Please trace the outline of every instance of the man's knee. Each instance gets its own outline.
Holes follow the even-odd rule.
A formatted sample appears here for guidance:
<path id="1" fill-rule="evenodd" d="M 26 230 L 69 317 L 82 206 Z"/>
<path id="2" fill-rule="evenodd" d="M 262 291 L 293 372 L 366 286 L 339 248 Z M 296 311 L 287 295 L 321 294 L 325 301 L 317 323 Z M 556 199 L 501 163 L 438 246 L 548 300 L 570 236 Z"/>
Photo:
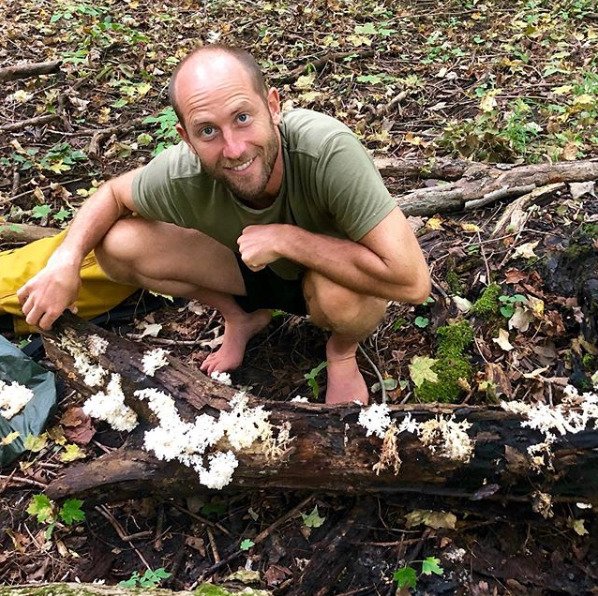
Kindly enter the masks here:
<path id="1" fill-rule="evenodd" d="M 376 297 L 359 294 L 342 286 L 315 272 L 311 271 L 306 274 L 304 284 L 304 293 L 310 316 L 315 324 L 324 328 L 350 335 L 366 336 L 373 331 L 383 318 L 387 307 L 387 301 Z"/>
<path id="2" fill-rule="evenodd" d="M 137 221 L 126 219 L 117 222 L 113 225 L 94 250 L 98 263 L 107 276 L 116 281 L 123 283 L 130 283 L 134 281 L 132 276 L 136 255 L 140 251 L 137 246 L 138 238 L 135 228 Z"/>

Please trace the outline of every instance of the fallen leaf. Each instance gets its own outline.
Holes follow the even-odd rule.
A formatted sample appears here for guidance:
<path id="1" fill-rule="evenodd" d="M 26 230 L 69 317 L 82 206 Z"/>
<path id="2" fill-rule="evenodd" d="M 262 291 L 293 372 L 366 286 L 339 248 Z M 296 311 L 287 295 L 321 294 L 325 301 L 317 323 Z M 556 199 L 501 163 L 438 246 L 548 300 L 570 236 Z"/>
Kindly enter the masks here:
<path id="1" fill-rule="evenodd" d="M 65 427 L 64 432 L 64 436 L 71 442 L 81 445 L 87 445 L 92 439 L 96 431 L 92 419 L 79 407 L 73 407 L 68 409 L 60 420 L 61 424 Z"/>
<path id="2" fill-rule="evenodd" d="M 78 445 L 74 444 L 70 444 L 65 446 L 65 450 L 61 453 L 59 458 L 61 462 L 68 463 L 74 461 L 78 459 L 83 459 L 88 456 L 85 451 L 81 449 Z"/>
<path id="3" fill-rule="evenodd" d="M 578 519 L 574 520 L 570 520 L 570 525 L 573 530 L 580 536 L 588 535 L 589 531 L 585 528 L 585 520 L 583 519 Z"/>
<path id="4" fill-rule="evenodd" d="M 439 529 L 443 528 L 448 529 L 455 529 L 457 518 L 453 513 L 440 511 L 424 510 L 414 510 L 406 515 L 406 527 L 411 528 L 423 524 L 434 529 Z"/>
<path id="5" fill-rule="evenodd" d="M 527 303 L 529 308 L 534 316 L 539 319 L 543 318 L 544 314 L 544 300 L 540 299 L 533 296 L 528 296 L 528 300 Z"/>
<path id="6" fill-rule="evenodd" d="M 36 453 L 41 451 L 46 446 L 48 437 L 46 433 L 41 434 L 43 435 L 35 436 L 30 434 L 25 438 L 24 443 L 24 447 L 25 449 Z"/>
<path id="7" fill-rule="evenodd" d="M 21 435 L 18 431 L 13 431 L 1 439 L 0 444 L 1 446 L 5 446 L 9 445 L 16 439 Z"/>
<path id="8" fill-rule="evenodd" d="M 442 224 L 443 219 L 436 217 L 432 217 L 428 219 L 426 223 L 426 227 L 431 230 L 441 230 L 443 229 Z"/>
<path id="9" fill-rule="evenodd" d="M 542 375 L 542 373 L 546 372 L 548 369 L 548 367 L 544 367 L 542 368 L 538 368 L 529 373 L 525 373 L 524 372 L 523 377 L 527 379 L 536 379 Z"/>
<path id="10" fill-rule="evenodd" d="M 511 257 L 513 259 L 521 257 L 526 259 L 537 258 L 537 255 L 533 252 L 539 243 L 539 241 L 534 241 L 532 242 L 525 243 L 517 247 Z"/>
<path id="11" fill-rule="evenodd" d="M 315 80 L 316 76 L 316 72 L 315 71 L 305 75 L 298 77 L 296 82 L 294 83 L 294 87 L 298 89 L 307 89 L 311 88 Z"/>
<path id="12" fill-rule="evenodd" d="M 157 337 L 162 329 L 162 325 L 158 323 L 153 323 L 153 324 L 142 322 L 139 326 L 142 330 L 139 338 L 148 337 Z"/>
<path id="13" fill-rule="evenodd" d="M 453 296 L 452 299 L 455 304 L 460 312 L 465 314 L 470 311 L 472 307 L 472 303 L 468 300 L 459 296 Z"/>
<path id="14" fill-rule="evenodd" d="M 408 367 L 410 374 L 412 380 L 417 387 L 421 386 L 425 380 L 434 383 L 438 381 L 437 373 L 432 370 L 432 366 L 436 364 L 437 360 L 426 356 L 415 356 L 412 360 Z"/>
<path id="15" fill-rule="evenodd" d="M 573 182 L 569 184 L 571 195 L 573 199 L 577 199 L 586 194 L 596 197 L 595 188 L 595 181 L 590 181 L 586 182 Z"/>
<path id="16" fill-rule="evenodd" d="M 505 351 L 509 351 L 515 348 L 510 344 L 509 339 L 509 335 L 508 331 L 504 329 L 500 329 L 498 337 L 491 340 L 496 343 L 499 347 Z"/>
<path id="17" fill-rule="evenodd" d="M 514 314 L 510 318 L 508 324 L 510 330 L 514 328 L 522 332 L 526 332 L 534 318 L 533 314 L 529 310 L 525 308 L 516 308 Z"/>
<path id="18" fill-rule="evenodd" d="M 469 223 L 462 223 L 461 226 L 462 229 L 467 232 L 476 232 L 480 231 L 480 227 L 475 224 Z"/>

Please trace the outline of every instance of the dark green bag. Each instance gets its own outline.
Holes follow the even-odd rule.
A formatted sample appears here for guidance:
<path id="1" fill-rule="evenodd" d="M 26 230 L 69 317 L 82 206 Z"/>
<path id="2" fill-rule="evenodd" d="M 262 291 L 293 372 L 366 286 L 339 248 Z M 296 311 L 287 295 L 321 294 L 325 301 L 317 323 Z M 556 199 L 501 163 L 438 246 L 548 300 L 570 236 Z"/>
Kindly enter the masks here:
<path id="1" fill-rule="evenodd" d="M 40 366 L 2 336 L 0 336 L 0 380 L 6 383 L 16 382 L 27 387 L 33 391 L 34 396 L 19 413 L 15 415 L 9 420 L 0 415 L 0 441 L 14 431 L 18 432 L 19 436 L 8 445 L 0 445 L 0 467 L 8 464 L 19 456 L 25 451 L 24 440 L 28 435 L 38 435 L 42 433 L 48 418 L 57 401 L 54 375 Z"/>

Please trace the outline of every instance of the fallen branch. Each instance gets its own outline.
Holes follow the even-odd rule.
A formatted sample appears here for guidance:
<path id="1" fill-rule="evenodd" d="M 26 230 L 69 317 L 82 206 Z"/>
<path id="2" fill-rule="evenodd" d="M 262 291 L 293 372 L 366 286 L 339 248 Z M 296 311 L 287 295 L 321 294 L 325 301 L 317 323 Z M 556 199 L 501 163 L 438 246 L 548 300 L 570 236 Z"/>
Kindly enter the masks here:
<path id="1" fill-rule="evenodd" d="M 0 243 L 11 244 L 26 244 L 36 240 L 58 234 L 61 230 L 55 228 L 51 228 L 33 225 L 7 223 L 5 224 L 0 224 Z"/>
<path id="2" fill-rule="evenodd" d="M 236 453 L 239 463 L 230 486 L 234 488 L 280 488 L 340 491 L 349 493 L 406 492 L 475 498 L 489 497 L 501 499 L 529 497 L 538 491 L 552 495 L 557 500 L 598 500 L 598 430 L 588 430 L 560 437 L 553 443 L 551 463 L 539 471 L 526 449 L 544 441 L 542 433 L 522 426 L 520 416 L 497 408 L 439 404 L 390 406 L 390 416 L 398 426 L 409 417 L 419 424 L 452 417 L 470 425 L 467 435 L 474 451 L 470 461 L 447 456 L 442 443 L 425 445 L 414 433 L 402 432 L 397 438 L 399 461 L 389 458 L 378 436 L 366 436 L 365 429 L 357 423 L 361 408 L 355 405 L 325 406 L 313 404 L 266 402 L 249 395 L 249 406 L 263 405 L 270 414 L 270 423 L 277 429 L 289 424 L 292 440 L 279 458 L 271 459 L 262 446 L 254 446 Z M 152 387 L 173 396 L 182 420 L 192 421 L 200 413 L 215 415 L 228 409 L 234 390 L 211 380 L 174 359 L 151 378 L 144 376 L 141 362 L 145 348 L 69 315 L 64 315 L 45 339 L 47 355 L 85 397 L 94 393 L 74 367 L 72 355 L 57 343 L 65 333 L 88 354 L 88 337 L 98 335 L 108 342 L 107 350 L 96 359 L 110 374 L 120 374 L 127 405 L 133 408 L 141 419 L 152 424 L 156 420 L 146 402 L 132 395 L 134 390 Z M 76 495 L 97 500 L 120 499 L 149 492 L 183 495 L 204 491 L 194 470 L 177 463 L 161 461 L 141 448 L 146 425 L 142 425 L 131 433 L 127 448 L 115 451 L 87 464 L 73 466 L 49 485 L 47 492 L 53 499 Z"/>
<path id="3" fill-rule="evenodd" d="M 6 593 L 12 596 L 35 596 L 62 595 L 91 596 L 133 596 L 142 593 L 149 593 L 153 596 L 193 596 L 204 588 L 206 594 L 210 593 L 227 594 L 242 594 L 243 590 L 227 585 L 225 590 L 220 588 L 217 584 L 209 583 L 198 585 L 194 591 L 173 591 L 161 588 L 154 588 L 146 591 L 141 588 L 127 588 L 117 585 L 113 586 L 85 583 L 50 583 L 46 584 L 24 585 L 11 586 L 7 588 L 0 588 L 0 595 Z M 268 596 L 270 592 L 263 590 L 253 590 L 252 594 L 256 596 Z"/>
<path id="4" fill-rule="evenodd" d="M 9 81 L 56 72 L 59 68 L 62 62 L 60 59 L 55 61 L 51 61 L 38 63 L 25 63 L 12 66 L 6 67 L 0 69 L 0 82 Z"/>
<path id="5" fill-rule="evenodd" d="M 29 126 L 39 126 L 53 121 L 60 118 L 58 114 L 46 114 L 17 122 L 9 124 L 5 124 L 0 126 L 0 131 L 7 132 L 11 132 L 15 131 L 20 130 Z"/>
<path id="6" fill-rule="evenodd" d="M 518 166 L 502 165 L 491 165 L 476 163 L 463 172 L 463 176 L 458 180 L 448 184 L 414 190 L 397 198 L 397 202 L 405 214 L 423 216 L 446 212 L 451 212 L 484 206 L 503 198 L 514 198 L 532 192 L 536 188 L 563 182 L 584 182 L 598 179 L 598 159 L 581 161 Z"/>

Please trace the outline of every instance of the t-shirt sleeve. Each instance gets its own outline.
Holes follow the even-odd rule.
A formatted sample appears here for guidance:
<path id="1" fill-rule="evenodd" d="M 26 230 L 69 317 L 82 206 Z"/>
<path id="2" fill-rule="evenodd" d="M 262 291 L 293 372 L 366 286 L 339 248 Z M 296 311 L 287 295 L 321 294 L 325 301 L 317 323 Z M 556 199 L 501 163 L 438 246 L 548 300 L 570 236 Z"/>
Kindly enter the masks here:
<path id="1" fill-rule="evenodd" d="M 355 241 L 359 240 L 379 223 L 397 206 L 384 184 L 381 175 L 368 154 L 357 138 L 351 132 L 338 132 L 327 142 L 320 156 L 316 170 L 317 186 L 323 206 L 330 214 L 339 230 Z"/>
<path id="2" fill-rule="evenodd" d="M 179 218 L 176 198 L 180 204 L 182 190 L 173 171 L 173 163 L 177 158 L 178 145 L 165 150 L 153 159 L 135 176 L 132 186 L 133 200 L 137 213 L 144 218 L 172 223 L 179 223 Z"/>

